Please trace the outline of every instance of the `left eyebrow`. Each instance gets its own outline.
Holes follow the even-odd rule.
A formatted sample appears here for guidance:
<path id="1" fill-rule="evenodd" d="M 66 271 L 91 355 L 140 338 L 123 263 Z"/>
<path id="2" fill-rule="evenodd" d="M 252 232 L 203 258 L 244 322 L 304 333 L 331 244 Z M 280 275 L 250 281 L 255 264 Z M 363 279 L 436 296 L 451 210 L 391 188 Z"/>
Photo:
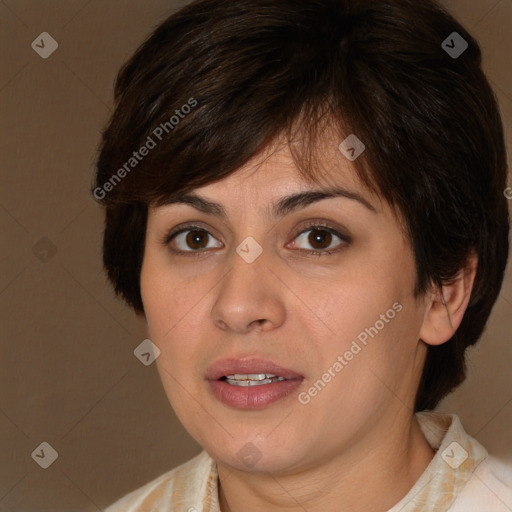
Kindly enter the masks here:
<path id="1" fill-rule="evenodd" d="M 296 193 L 282 198 L 273 205 L 272 214 L 275 218 L 282 217 L 316 202 L 326 199 L 332 198 L 341 197 L 351 200 L 357 201 L 373 213 L 378 213 L 373 205 L 364 198 L 358 194 L 341 188 L 334 189 L 307 191 Z M 187 204 L 204 213 L 222 218 L 227 220 L 227 213 L 221 204 L 207 200 L 195 194 L 184 194 L 169 197 L 162 205 L 181 204 Z"/>

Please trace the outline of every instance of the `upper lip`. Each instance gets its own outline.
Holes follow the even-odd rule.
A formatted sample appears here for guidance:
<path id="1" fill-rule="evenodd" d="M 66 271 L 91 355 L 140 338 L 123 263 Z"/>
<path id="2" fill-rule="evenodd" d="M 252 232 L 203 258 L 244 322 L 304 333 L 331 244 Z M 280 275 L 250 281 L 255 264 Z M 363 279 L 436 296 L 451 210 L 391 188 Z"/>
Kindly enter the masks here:
<path id="1" fill-rule="evenodd" d="M 241 359 L 230 358 L 217 361 L 207 368 L 206 375 L 206 380 L 217 380 L 225 376 L 235 374 L 261 374 L 266 373 L 282 377 L 286 379 L 292 379 L 303 378 L 302 375 L 292 370 L 280 366 L 272 361 L 254 358 L 247 358 Z"/>

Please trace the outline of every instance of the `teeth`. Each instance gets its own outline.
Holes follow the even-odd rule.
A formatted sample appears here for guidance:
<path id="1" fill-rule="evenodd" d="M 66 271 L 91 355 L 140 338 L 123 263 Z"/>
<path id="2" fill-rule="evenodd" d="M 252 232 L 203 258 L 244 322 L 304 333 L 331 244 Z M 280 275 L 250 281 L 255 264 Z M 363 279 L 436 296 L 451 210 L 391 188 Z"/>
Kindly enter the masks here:
<path id="1" fill-rule="evenodd" d="M 277 377 L 273 374 L 267 374 L 263 373 L 261 374 L 237 374 L 227 375 L 226 377 L 230 379 L 245 380 L 262 380 L 267 378 Z"/>
<path id="2" fill-rule="evenodd" d="M 233 374 L 226 376 L 226 380 L 229 384 L 237 386 L 252 386 L 268 384 L 274 382 L 285 380 L 284 377 L 278 377 L 273 374 Z"/>

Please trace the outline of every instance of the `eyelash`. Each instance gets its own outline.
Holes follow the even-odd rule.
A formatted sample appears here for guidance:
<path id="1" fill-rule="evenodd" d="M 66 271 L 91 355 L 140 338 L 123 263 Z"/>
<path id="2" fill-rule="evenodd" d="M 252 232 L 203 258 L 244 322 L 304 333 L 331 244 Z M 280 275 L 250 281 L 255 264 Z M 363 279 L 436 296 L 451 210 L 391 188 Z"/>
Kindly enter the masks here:
<path id="1" fill-rule="evenodd" d="M 203 250 L 199 250 L 183 251 L 174 249 L 169 246 L 170 242 L 177 236 L 182 233 L 189 231 L 196 231 L 206 233 L 210 236 L 214 236 L 205 229 L 197 225 L 192 224 L 182 226 L 176 230 L 172 230 L 166 234 L 161 241 L 163 245 L 168 246 L 173 253 L 179 256 L 194 257 L 201 257 L 204 253 L 209 251 Z M 349 237 L 340 233 L 336 230 L 324 224 L 315 224 L 317 223 L 308 226 L 297 234 L 294 239 L 307 232 L 316 229 L 326 231 L 336 236 L 348 245 L 352 242 Z M 339 252 L 346 247 L 339 247 L 335 249 L 314 250 L 300 249 L 297 250 L 302 253 L 306 252 L 313 256 L 319 256 L 330 255 Z"/>

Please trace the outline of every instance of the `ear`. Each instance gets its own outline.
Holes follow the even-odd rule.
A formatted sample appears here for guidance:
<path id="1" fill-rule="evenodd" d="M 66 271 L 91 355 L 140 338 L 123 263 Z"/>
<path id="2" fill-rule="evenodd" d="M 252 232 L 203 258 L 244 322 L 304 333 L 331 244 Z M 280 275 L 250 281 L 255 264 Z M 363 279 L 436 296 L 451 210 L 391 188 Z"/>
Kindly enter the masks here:
<path id="1" fill-rule="evenodd" d="M 449 340 L 454 334 L 460 325 L 469 302 L 476 274 L 478 259 L 477 255 L 473 252 L 468 258 L 465 268 L 460 270 L 454 280 L 442 286 L 441 291 L 437 287 L 428 302 L 423 323 L 420 332 L 420 339 L 429 345 L 439 345 Z"/>

